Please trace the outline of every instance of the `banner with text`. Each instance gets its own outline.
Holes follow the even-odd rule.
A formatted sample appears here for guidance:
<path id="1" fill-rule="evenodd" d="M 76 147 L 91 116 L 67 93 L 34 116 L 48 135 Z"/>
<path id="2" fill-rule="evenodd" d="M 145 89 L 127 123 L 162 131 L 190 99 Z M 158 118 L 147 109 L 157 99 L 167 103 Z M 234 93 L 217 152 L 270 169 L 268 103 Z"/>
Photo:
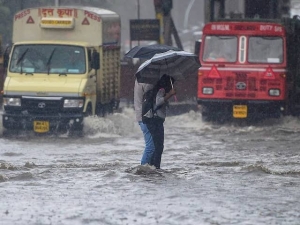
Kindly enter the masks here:
<path id="1" fill-rule="evenodd" d="M 151 40 L 158 41 L 160 38 L 160 25 L 159 20 L 155 19 L 140 19 L 136 20 L 130 20 L 130 40 L 132 41 Z"/>

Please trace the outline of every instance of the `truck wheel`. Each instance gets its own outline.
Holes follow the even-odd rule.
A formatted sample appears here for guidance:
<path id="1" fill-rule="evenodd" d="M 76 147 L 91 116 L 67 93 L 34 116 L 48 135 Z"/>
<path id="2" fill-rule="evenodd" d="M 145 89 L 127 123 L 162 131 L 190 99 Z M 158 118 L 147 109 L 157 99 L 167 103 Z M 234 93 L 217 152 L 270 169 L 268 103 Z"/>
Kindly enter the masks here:
<path id="1" fill-rule="evenodd" d="M 96 115 L 98 115 L 104 117 L 105 116 L 105 112 L 104 105 L 100 103 L 98 103 L 96 107 Z"/>
<path id="2" fill-rule="evenodd" d="M 204 108 L 206 109 L 202 111 L 202 121 L 205 122 L 214 122 L 218 124 L 223 124 L 230 120 L 230 117 L 227 111 L 225 111 L 221 113 L 215 109 Z"/>
<path id="3" fill-rule="evenodd" d="M 109 103 L 107 103 L 103 105 L 102 106 L 102 113 L 103 111 L 102 116 L 104 116 L 108 114 L 112 114 L 113 112 L 113 106 L 110 101 Z"/>
<path id="4" fill-rule="evenodd" d="M 118 110 L 119 108 L 120 100 L 114 99 L 112 101 L 112 106 L 114 110 Z"/>
<path id="5" fill-rule="evenodd" d="M 202 112 L 202 121 L 205 122 L 211 122 L 212 120 L 211 114 L 210 116 L 207 112 Z"/>
<path id="6" fill-rule="evenodd" d="M 211 122 L 213 119 L 212 114 L 212 110 L 209 109 L 209 107 L 203 105 L 201 108 L 202 121 L 205 122 Z"/>
<path id="7" fill-rule="evenodd" d="M 111 102 L 107 104 L 107 111 L 110 115 L 111 114 L 115 111 L 114 110 L 115 103 L 113 99 Z"/>
<path id="8" fill-rule="evenodd" d="M 84 135 L 83 128 L 83 124 L 81 124 L 79 125 L 73 126 L 69 131 L 69 136 L 72 137 L 83 137 Z"/>
<path id="9" fill-rule="evenodd" d="M 1 133 L 3 137 L 5 137 L 14 136 L 19 134 L 19 129 L 12 129 L 4 128 L 3 126 Z"/>

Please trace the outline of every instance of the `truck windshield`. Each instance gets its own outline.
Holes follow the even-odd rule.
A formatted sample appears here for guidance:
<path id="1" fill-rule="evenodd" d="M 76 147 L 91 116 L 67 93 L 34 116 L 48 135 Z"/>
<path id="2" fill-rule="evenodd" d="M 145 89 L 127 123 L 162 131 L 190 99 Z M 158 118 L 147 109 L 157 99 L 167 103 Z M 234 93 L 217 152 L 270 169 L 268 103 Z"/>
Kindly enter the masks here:
<path id="1" fill-rule="evenodd" d="M 81 74 L 85 73 L 86 69 L 85 52 L 83 47 L 76 46 L 56 45 L 16 45 L 12 53 L 10 67 L 10 72 L 29 73 L 36 73 L 59 74 Z"/>
<path id="2" fill-rule="evenodd" d="M 203 57 L 203 61 L 208 61 L 206 62 L 212 61 L 233 62 L 237 61 L 237 48 L 238 44 L 236 36 L 206 36 L 205 39 Z"/>
<path id="3" fill-rule="evenodd" d="M 283 61 L 283 39 L 280 37 L 250 37 L 249 39 L 248 56 L 248 62 L 253 63 L 282 63 Z"/>

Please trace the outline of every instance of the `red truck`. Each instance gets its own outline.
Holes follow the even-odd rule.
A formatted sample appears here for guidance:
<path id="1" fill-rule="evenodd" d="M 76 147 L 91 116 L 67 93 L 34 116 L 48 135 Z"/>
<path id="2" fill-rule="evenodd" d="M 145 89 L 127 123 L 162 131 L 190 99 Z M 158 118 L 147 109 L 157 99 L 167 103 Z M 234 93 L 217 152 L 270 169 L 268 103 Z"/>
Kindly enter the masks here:
<path id="1" fill-rule="evenodd" d="M 201 64 L 198 73 L 198 80 L 197 101 L 200 106 L 203 120 L 206 121 L 225 121 L 233 118 L 249 120 L 264 118 L 277 118 L 283 115 L 300 115 L 300 20 L 296 17 L 274 21 L 266 20 L 242 20 L 238 21 L 226 20 L 207 23 L 203 29 L 202 42 L 199 57 Z"/>

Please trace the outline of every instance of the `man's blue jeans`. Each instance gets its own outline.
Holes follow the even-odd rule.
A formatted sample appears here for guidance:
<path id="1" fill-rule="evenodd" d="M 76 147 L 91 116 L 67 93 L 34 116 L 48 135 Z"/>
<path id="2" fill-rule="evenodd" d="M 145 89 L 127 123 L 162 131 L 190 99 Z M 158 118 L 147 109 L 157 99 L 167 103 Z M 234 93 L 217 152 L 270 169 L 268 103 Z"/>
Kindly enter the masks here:
<path id="1" fill-rule="evenodd" d="M 142 123 L 144 122 L 138 121 L 139 125 L 142 131 L 144 136 L 145 146 L 145 147 L 141 161 L 141 165 L 148 164 L 146 163 L 150 164 L 151 162 L 152 157 L 155 150 L 154 142 L 153 141 L 152 136 L 146 125 L 146 124 Z"/>

